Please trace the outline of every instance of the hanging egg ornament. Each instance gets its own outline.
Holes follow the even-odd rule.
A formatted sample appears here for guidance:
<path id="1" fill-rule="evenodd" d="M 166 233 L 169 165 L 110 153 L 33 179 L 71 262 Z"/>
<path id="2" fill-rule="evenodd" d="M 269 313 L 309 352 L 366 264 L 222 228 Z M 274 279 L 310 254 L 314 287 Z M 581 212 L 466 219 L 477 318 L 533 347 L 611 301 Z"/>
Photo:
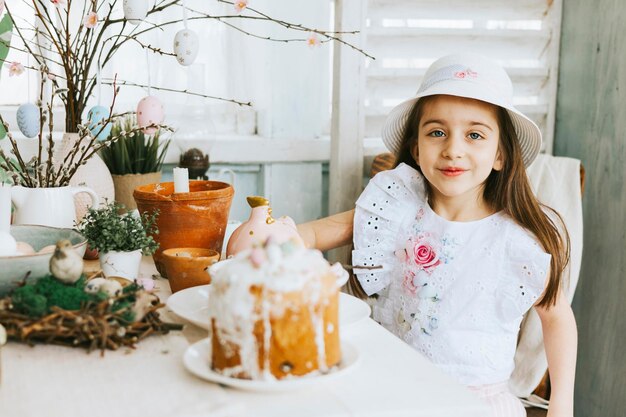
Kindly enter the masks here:
<path id="1" fill-rule="evenodd" d="M 138 25 L 146 18 L 149 7 L 148 0 L 123 0 L 123 6 L 124 16 L 126 20 L 130 23 L 134 25 Z"/>
<path id="2" fill-rule="evenodd" d="M 23 104 L 18 108 L 16 116 L 18 126 L 21 132 L 28 138 L 33 138 L 38 134 L 40 129 L 39 110 L 33 103 L 27 103 Z"/>
<path id="3" fill-rule="evenodd" d="M 103 106 L 98 105 L 93 107 L 89 110 L 87 118 L 88 118 L 89 128 L 92 134 L 97 137 L 98 140 L 103 141 L 107 139 L 110 133 L 112 127 L 110 121 L 104 125 L 100 123 L 110 117 L 109 109 Z"/>
<path id="4" fill-rule="evenodd" d="M 197 56 L 199 48 L 199 39 L 197 34 L 193 31 L 189 29 L 182 29 L 176 33 L 174 40 L 174 52 L 179 63 L 184 66 L 189 66 L 194 62 Z"/>
<path id="5" fill-rule="evenodd" d="M 139 101 L 137 108 L 137 123 L 139 127 L 141 127 L 146 134 L 152 134 L 158 129 L 155 127 L 146 127 L 152 125 L 157 125 L 162 123 L 164 119 L 164 109 L 160 100 L 153 96 L 146 96 Z"/>

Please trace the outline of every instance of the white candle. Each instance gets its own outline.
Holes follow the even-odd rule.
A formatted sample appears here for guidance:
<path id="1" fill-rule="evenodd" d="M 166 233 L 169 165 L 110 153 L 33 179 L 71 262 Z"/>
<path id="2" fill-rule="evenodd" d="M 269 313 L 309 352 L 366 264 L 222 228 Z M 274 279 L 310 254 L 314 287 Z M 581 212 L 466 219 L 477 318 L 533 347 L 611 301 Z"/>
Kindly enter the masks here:
<path id="1" fill-rule="evenodd" d="M 189 192 L 189 176 L 187 168 L 181 168 L 176 167 L 173 168 L 174 188 L 174 192 L 177 193 Z"/>
<path id="2" fill-rule="evenodd" d="M 11 208 L 11 186 L 6 184 L 0 183 L 0 232 L 10 233 Z"/>

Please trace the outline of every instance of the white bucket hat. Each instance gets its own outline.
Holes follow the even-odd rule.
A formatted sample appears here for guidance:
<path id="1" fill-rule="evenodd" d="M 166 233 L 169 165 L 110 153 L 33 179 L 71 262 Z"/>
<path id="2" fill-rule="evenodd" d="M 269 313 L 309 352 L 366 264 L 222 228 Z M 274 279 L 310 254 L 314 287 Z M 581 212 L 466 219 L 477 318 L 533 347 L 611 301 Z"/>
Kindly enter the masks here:
<path id="1" fill-rule="evenodd" d="M 507 74 L 501 66 L 495 62 L 479 55 L 461 54 L 442 57 L 433 63 L 426 72 L 415 97 L 405 101 L 393 108 L 387 117 L 382 129 L 382 138 L 387 148 L 396 155 L 401 145 L 401 141 L 410 111 L 416 101 L 422 97 L 437 95 L 449 95 L 475 99 L 502 107 L 508 111 L 518 137 L 522 153 L 522 158 L 526 167 L 532 163 L 541 149 L 542 135 L 536 124 L 512 105 L 513 89 L 511 81 Z"/>

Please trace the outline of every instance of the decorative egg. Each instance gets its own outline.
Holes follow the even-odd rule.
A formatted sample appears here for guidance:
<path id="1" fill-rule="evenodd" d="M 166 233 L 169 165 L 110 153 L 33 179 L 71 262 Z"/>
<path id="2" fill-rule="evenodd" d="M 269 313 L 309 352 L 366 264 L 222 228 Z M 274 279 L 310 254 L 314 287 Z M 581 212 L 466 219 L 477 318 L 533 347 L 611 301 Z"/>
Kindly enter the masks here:
<path id="1" fill-rule="evenodd" d="M 161 124 L 164 119 L 164 109 L 160 100 L 153 96 L 146 96 L 139 101 L 137 108 L 137 123 L 139 127 L 143 128 L 144 133 L 148 134 L 152 134 L 158 129 L 154 127 L 145 128 L 153 124 Z"/>
<path id="2" fill-rule="evenodd" d="M 40 254 L 47 253 L 51 253 L 55 251 L 56 247 L 56 245 L 49 245 L 40 249 L 37 253 Z"/>
<path id="3" fill-rule="evenodd" d="M 0 231 L 0 256 L 11 256 L 16 255 L 17 243 L 10 233 L 2 231 Z"/>
<path id="4" fill-rule="evenodd" d="M 110 133 L 112 126 L 110 122 L 103 126 L 100 122 L 109 118 L 109 109 L 103 106 L 93 106 L 89 111 L 87 116 L 89 124 L 89 128 L 92 134 L 97 137 L 98 140 L 102 141 L 107 139 Z"/>
<path id="5" fill-rule="evenodd" d="M 26 242 L 18 241 L 17 244 L 16 250 L 18 254 L 23 255 L 31 255 L 36 253 L 36 252 L 32 246 Z"/>
<path id="6" fill-rule="evenodd" d="M 149 7 L 148 0 L 123 0 L 123 6 L 124 16 L 131 24 L 136 25 L 140 24 L 146 17 Z"/>
<path id="7" fill-rule="evenodd" d="M 182 29 L 176 33 L 174 40 L 174 52 L 179 63 L 184 66 L 189 66 L 194 62 L 197 56 L 199 48 L 199 39 L 197 34 L 193 31 L 189 29 Z"/>
<path id="8" fill-rule="evenodd" d="M 27 103 L 22 105 L 18 108 L 16 116 L 17 118 L 17 123 L 20 130 L 27 138 L 33 138 L 38 134 L 40 129 L 39 110 L 33 103 Z"/>

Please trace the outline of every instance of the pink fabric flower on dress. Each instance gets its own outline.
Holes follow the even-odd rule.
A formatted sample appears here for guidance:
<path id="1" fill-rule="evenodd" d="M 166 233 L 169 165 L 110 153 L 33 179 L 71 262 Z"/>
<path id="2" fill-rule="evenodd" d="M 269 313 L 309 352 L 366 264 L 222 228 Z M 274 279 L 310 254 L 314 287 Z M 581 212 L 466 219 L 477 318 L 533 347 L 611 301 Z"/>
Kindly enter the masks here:
<path id="1" fill-rule="evenodd" d="M 248 6 L 248 0 L 237 0 L 234 2 L 234 6 L 237 13 L 242 13 L 244 9 Z"/>
<path id="2" fill-rule="evenodd" d="M 12 62 L 8 64 L 9 68 L 9 76 L 18 76 L 22 74 L 25 70 L 23 65 L 21 63 L 17 62 Z"/>
<path id="3" fill-rule="evenodd" d="M 312 48 L 320 45 L 321 42 L 318 36 L 318 34 L 313 32 L 310 35 L 307 39 L 307 45 Z"/>
<path id="4" fill-rule="evenodd" d="M 89 29 L 92 29 L 96 27 L 98 22 L 98 18 L 97 13 L 92 11 L 87 15 L 84 17 L 83 22 L 84 26 Z"/>
<path id="5" fill-rule="evenodd" d="M 412 243 L 412 248 L 406 248 L 416 265 L 425 271 L 430 273 L 436 267 L 441 263 L 438 255 L 430 242 L 429 242 L 422 236 L 418 236 L 416 242 L 408 241 L 410 246 Z"/>
<path id="6" fill-rule="evenodd" d="M 418 287 L 415 284 L 415 273 L 411 271 L 408 271 L 403 280 L 403 286 L 407 291 L 413 295 L 415 295 L 417 292 Z"/>

